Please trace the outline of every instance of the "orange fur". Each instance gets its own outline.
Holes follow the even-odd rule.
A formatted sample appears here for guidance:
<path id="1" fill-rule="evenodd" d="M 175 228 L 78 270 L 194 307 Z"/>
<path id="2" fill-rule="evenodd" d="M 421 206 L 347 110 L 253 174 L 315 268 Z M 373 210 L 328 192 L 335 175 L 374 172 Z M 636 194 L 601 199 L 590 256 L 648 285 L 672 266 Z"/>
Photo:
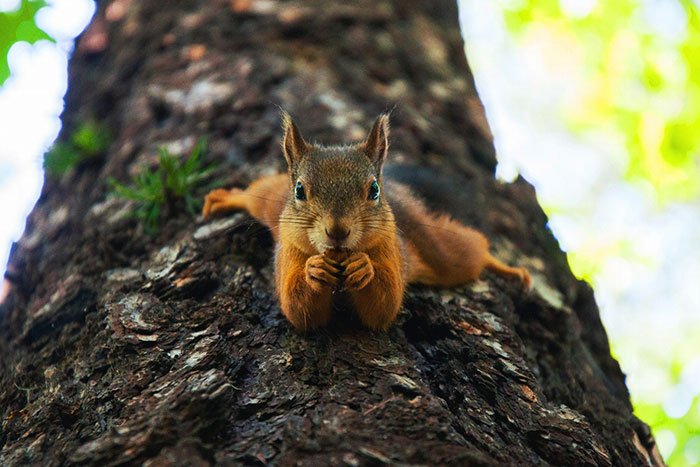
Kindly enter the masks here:
<path id="1" fill-rule="evenodd" d="M 409 283 L 420 283 L 433 286 L 448 287 L 459 285 L 478 279 L 485 267 L 504 276 L 517 278 L 526 290 L 531 287 L 531 276 L 525 268 L 514 268 L 506 265 L 495 258 L 489 252 L 489 242 L 483 234 L 460 223 L 443 214 L 437 215 L 428 211 L 424 204 L 414 197 L 406 186 L 392 183 L 392 188 L 400 202 L 395 204 L 395 212 L 396 222 L 406 244 L 406 259 Z"/>
<path id="2" fill-rule="evenodd" d="M 331 319 L 333 290 L 315 283 L 309 275 L 309 258 L 300 251 L 293 247 L 285 247 L 283 242 L 277 253 L 275 263 L 275 274 L 276 286 L 282 311 L 285 316 L 294 327 L 301 330 L 309 330 L 326 326 Z"/>
<path id="3" fill-rule="evenodd" d="M 402 259 L 397 242 L 385 241 L 379 246 L 365 253 L 374 272 L 373 277 L 363 288 L 355 289 L 346 287 L 350 292 L 354 307 L 363 324 L 369 328 L 385 330 L 396 319 L 402 303 L 405 286 L 405 279 L 402 273 Z"/>

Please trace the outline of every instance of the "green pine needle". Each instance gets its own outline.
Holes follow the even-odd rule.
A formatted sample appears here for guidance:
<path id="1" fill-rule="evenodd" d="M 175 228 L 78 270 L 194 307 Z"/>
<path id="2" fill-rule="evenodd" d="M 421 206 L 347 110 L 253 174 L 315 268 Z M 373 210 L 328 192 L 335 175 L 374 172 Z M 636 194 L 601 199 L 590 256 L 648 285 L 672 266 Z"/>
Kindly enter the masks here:
<path id="1" fill-rule="evenodd" d="M 211 175 L 216 167 L 203 165 L 203 155 L 206 144 L 204 139 L 200 139 L 187 159 L 183 161 L 178 157 L 169 153 L 164 147 L 159 150 L 158 166 L 153 169 L 145 169 L 133 178 L 130 184 L 123 184 L 113 179 L 109 180 L 115 195 L 135 202 L 134 215 L 143 223 L 145 231 L 150 234 L 157 232 L 160 223 L 165 215 L 177 210 L 172 203 L 181 203 L 190 215 L 195 215 L 201 206 L 199 191 L 209 187 L 203 184 Z"/>

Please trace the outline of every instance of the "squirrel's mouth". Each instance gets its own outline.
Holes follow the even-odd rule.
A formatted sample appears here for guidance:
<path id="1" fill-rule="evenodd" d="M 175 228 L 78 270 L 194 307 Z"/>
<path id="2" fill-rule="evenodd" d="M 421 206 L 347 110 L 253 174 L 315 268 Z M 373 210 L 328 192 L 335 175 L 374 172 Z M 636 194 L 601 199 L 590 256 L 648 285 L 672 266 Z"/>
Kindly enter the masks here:
<path id="1" fill-rule="evenodd" d="M 341 248 L 329 248 L 324 251 L 323 254 L 332 259 L 336 261 L 340 262 L 346 259 L 351 253 L 349 249 L 343 247 Z"/>
<path id="2" fill-rule="evenodd" d="M 322 253 L 326 254 L 335 255 L 341 255 L 346 254 L 350 251 L 347 247 L 347 246 L 325 245 L 324 249 L 323 249 Z"/>
<path id="3" fill-rule="evenodd" d="M 323 250 L 326 251 L 342 252 L 346 252 L 350 250 L 349 245 L 348 237 L 338 240 L 330 238 L 325 238 L 323 242 Z"/>
<path id="4" fill-rule="evenodd" d="M 358 233 L 354 230 L 346 235 L 343 235 L 342 238 L 334 238 L 321 231 L 316 230 L 309 234 L 309 240 L 312 246 L 321 254 L 344 254 L 346 255 L 353 250 L 356 245 L 358 238 Z"/>

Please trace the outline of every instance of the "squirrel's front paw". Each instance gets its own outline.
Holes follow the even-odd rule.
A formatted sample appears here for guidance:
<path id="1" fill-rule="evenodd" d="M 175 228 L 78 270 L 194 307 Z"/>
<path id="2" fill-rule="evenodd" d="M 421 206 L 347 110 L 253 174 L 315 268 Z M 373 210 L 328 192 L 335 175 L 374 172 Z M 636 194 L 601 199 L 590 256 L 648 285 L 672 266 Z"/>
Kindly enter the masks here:
<path id="1" fill-rule="evenodd" d="M 374 268 L 367 253 L 354 253 L 340 264 L 344 269 L 344 273 L 343 289 L 349 291 L 357 291 L 362 289 L 367 286 L 374 277 Z"/>
<path id="2" fill-rule="evenodd" d="M 324 288 L 336 289 L 338 285 L 341 269 L 339 265 L 323 255 L 316 255 L 308 258 L 305 264 L 305 274 L 306 282 L 315 290 L 319 292 Z"/>

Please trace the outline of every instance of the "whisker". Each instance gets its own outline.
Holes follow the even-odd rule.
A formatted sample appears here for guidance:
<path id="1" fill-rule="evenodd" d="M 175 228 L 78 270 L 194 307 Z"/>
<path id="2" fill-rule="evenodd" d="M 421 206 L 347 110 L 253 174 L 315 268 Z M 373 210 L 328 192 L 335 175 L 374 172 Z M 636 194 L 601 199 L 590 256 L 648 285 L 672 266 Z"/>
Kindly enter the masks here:
<path id="1" fill-rule="evenodd" d="M 282 203 L 286 203 L 288 199 L 288 198 L 269 197 L 265 196 L 257 195 L 249 193 L 246 192 L 246 191 L 242 191 L 238 193 L 234 193 L 233 195 L 238 196 L 246 196 L 259 199 L 276 202 Z"/>

